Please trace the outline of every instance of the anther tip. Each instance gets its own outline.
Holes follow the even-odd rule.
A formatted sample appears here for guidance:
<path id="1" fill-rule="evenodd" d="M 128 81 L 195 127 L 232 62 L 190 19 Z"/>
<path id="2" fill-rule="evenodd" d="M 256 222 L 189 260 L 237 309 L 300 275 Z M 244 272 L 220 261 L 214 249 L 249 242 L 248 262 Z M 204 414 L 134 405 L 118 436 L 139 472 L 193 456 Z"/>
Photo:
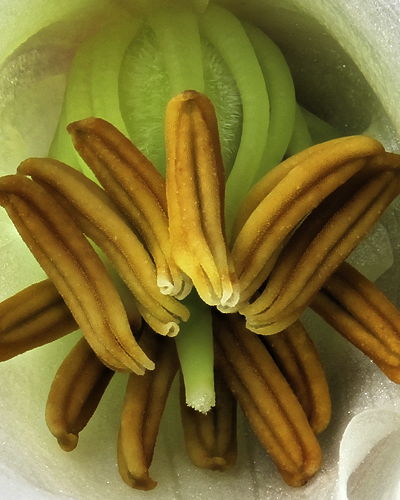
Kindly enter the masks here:
<path id="1" fill-rule="evenodd" d="M 165 324 L 165 326 L 162 332 L 159 332 L 163 335 L 170 337 L 176 337 L 180 330 L 179 326 L 177 323 L 173 322 L 169 322 Z"/>

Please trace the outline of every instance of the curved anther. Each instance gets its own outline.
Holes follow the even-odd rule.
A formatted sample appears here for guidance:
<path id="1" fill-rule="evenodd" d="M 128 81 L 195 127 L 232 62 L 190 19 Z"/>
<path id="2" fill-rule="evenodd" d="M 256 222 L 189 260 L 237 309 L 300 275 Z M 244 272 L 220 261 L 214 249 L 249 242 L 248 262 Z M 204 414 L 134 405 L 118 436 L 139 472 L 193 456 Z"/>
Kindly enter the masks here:
<path id="1" fill-rule="evenodd" d="M 50 280 L 43 280 L 24 289 L 18 293 L 0 303 L 0 361 L 4 361 L 27 351 L 54 341 L 76 330 L 78 326 L 59 293 Z"/>
<path id="2" fill-rule="evenodd" d="M 292 486 L 301 486 L 319 470 L 321 459 L 321 450 L 304 411 L 292 390 L 259 338 L 246 329 L 243 321 L 237 316 L 233 317 L 229 316 L 229 320 L 224 317 L 216 318 L 215 331 L 217 365 L 230 389 L 240 404 L 253 430 L 264 447 L 274 461 L 285 481 Z"/>
<path id="3" fill-rule="evenodd" d="M 133 336 L 123 304 L 103 264 L 67 211 L 43 188 L 38 184 L 21 175 L 11 175 L 0 178 L 0 204 L 6 208 L 9 215 L 21 236 L 58 290 L 85 336 L 88 342 L 102 361 L 111 368 L 118 370 L 130 370 L 142 374 L 145 368 L 152 369 L 154 365 L 138 346 Z"/>
<path id="4" fill-rule="evenodd" d="M 171 256 L 168 228 L 167 207 L 165 189 L 165 181 L 150 161 L 120 132 L 112 125 L 104 120 L 96 118 L 88 118 L 68 125 L 68 130 L 72 136 L 75 147 L 99 180 L 105 190 L 128 220 L 132 228 L 140 234 L 154 260 L 157 271 L 157 284 L 163 294 L 172 295 L 182 299 L 190 292 L 191 283 L 177 267 Z"/>
<path id="5" fill-rule="evenodd" d="M 186 91 L 172 99 L 168 104 L 166 116 L 167 168 L 167 180 L 166 184 L 170 233 L 172 253 L 177 264 L 192 280 L 201 298 L 209 305 L 234 307 L 239 299 L 239 292 L 236 276 L 226 243 L 224 232 L 224 189 L 225 181 L 215 112 L 211 103 L 206 96 L 194 91 Z"/>
<path id="6" fill-rule="evenodd" d="M 388 171 L 384 171 L 375 175 L 351 179 L 348 183 L 330 196 L 316 209 L 294 233 L 277 260 L 264 290 L 254 302 L 241 308 L 241 312 L 246 316 L 248 328 L 257 333 L 268 334 L 279 332 L 298 318 L 324 283 L 367 233 L 390 203 L 398 194 L 400 185 L 398 173 Z"/>
<path id="7" fill-rule="evenodd" d="M 232 254 L 239 280 L 241 292 L 241 302 L 249 300 L 256 291 L 260 280 L 266 280 L 270 267 L 267 263 L 274 258 L 286 239 L 302 220 L 328 196 L 365 166 L 365 158 L 383 151 L 382 146 L 375 140 L 362 136 L 356 136 L 330 142 L 311 153 L 295 155 L 267 174 L 261 182 L 266 185 L 266 195 L 249 216 L 235 240 L 233 247 Z"/>
<path id="8" fill-rule="evenodd" d="M 377 287 L 349 264 L 343 263 L 325 284 L 321 290 L 312 301 L 311 307 L 342 335 L 371 359 L 393 382 L 400 383 L 400 312 Z"/>
<path id="9" fill-rule="evenodd" d="M 139 342 L 144 351 L 155 360 L 156 366 L 155 371 L 147 372 L 142 376 L 131 374 L 127 386 L 121 420 L 118 442 L 118 465 L 121 476 L 128 485 L 136 489 L 147 490 L 153 489 L 157 484 L 149 475 L 149 468 L 151 464 L 159 426 L 171 385 L 178 369 L 178 362 L 175 344 L 172 340 L 158 336 L 149 330 L 145 329 Z"/>
<path id="10" fill-rule="evenodd" d="M 72 451 L 77 445 L 80 431 L 85 427 L 95 411 L 114 373 L 100 362 L 86 341 L 83 337 L 75 346 L 64 360 L 56 374 L 49 393 L 46 408 L 46 422 L 52 434 L 56 437 L 61 448 L 66 451 Z"/>
<path id="11" fill-rule="evenodd" d="M 139 311 L 154 330 L 161 334 L 174 336 L 179 332 L 179 320 L 187 319 L 189 314 L 186 308 L 175 299 L 162 294 L 156 284 L 156 271 L 151 257 L 133 232 L 126 223 L 102 189 L 78 171 L 66 165 L 55 160 L 46 158 L 40 159 L 31 158 L 21 164 L 18 171 L 31 177 L 58 197 L 82 229 L 105 253 L 114 265 L 120 276 L 132 292 L 136 300 Z"/>
<path id="12" fill-rule="evenodd" d="M 283 331 L 274 335 L 259 337 L 267 347 L 274 360 L 292 388 L 303 408 L 314 432 L 318 434 L 324 430 L 329 423 L 331 415 L 331 402 L 327 380 L 314 344 L 301 323 L 297 321 Z"/>

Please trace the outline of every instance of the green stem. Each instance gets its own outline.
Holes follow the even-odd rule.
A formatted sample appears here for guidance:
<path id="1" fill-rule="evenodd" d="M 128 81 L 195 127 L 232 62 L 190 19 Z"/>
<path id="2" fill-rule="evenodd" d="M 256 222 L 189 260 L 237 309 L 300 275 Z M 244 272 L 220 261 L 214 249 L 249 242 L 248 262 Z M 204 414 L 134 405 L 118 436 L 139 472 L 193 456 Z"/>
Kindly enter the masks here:
<path id="1" fill-rule="evenodd" d="M 120 93 L 122 112 L 128 130 L 133 141 L 152 162 L 161 173 L 165 175 L 164 119 L 165 109 L 170 98 L 183 90 L 192 89 L 204 91 L 204 81 L 201 44 L 196 15 L 189 3 L 180 2 L 157 9 L 150 9 L 148 18 L 140 34 L 131 45 L 124 60 L 120 78 Z"/>
<path id="2" fill-rule="evenodd" d="M 56 130 L 55 134 L 50 147 L 48 155 L 52 158 L 56 159 L 78 170 L 80 170 L 79 164 L 71 142 L 67 140 L 66 133 L 67 121 L 65 117 L 64 104 L 61 112 L 59 121 Z"/>
<path id="3" fill-rule="evenodd" d="M 124 18 L 118 22 L 107 26 L 96 35 L 93 43 L 90 86 L 93 110 L 95 116 L 105 119 L 111 123 L 127 136 L 128 134 L 120 109 L 119 84 L 119 77 L 123 60 L 127 49 L 130 43 L 138 32 L 141 25 L 141 21 L 134 18 Z"/>
<path id="4" fill-rule="evenodd" d="M 298 104 L 296 107 L 296 114 L 294 127 L 292 136 L 286 152 L 287 156 L 291 156 L 313 145 L 314 143 L 312 139 L 306 122 L 301 109 Z"/>
<path id="5" fill-rule="evenodd" d="M 134 35 L 136 26 L 132 21 L 116 24 L 107 27 L 83 45 L 75 56 L 68 76 L 62 111 L 56 133 L 50 149 L 50 156 L 78 169 L 93 180 L 98 182 L 94 175 L 80 157 L 73 147 L 71 139 L 65 128 L 72 121 L 78 120 L 95 114 L 106 119 L 113 118 L 119 128 L 123 122 L 120 112 L 118 88 L 119 70 L 126 47 Z M 92 246 L 103 262 L 119 293 L 129 318 L 136 317 L 136 308 L 132 294 L 121 279 L 104 253 L 94 242 L 90 240 Z"/>
<path id="6" fill-rule="evenodd" d="M 173 96 L 185 90 L 191 89 L 203 92 L 205 87 L 203 68 L 202 51 L 197 18 L 192 8 L 178 1 L 175 5 L 158 10 L 149 20 L 157 38 L 170 84 L 170 95 Z M 190 317 L 187 323 L 181 325 L 181 330 L 176 339 L 176 344 L 185 386 L 187 405 L 205 414 L 215 403 L 214 380 L 214 360 L 212 324 L 210 308 L 200 300 L 196 292 L 192 292 L 184 302 L 190 310 Z"/>
<path id="7" fill-rule="evenodd" d="M 265 81 L 257 57 L 246 33 L 239 20 L 229 12 L 222 8 L 212 4 L 201 18 L 201 31 L 206 36 L 219 52 L 236 81 L 241 98 L 243 114 L 241 139 L 236 158 L 226 184 L 226 225 L 227 233 L 230 234 L 236 212 L 241 202 L 249 189 L 253 184 L 260 167 L 266 146 L 269 123 L 269 101 Z"/>
<path id="8" fill-rule="evenodd" d="M 192 3 L 197 12 L 201 12 L 200 13 L 204 12 L 207 8 L 209 4 L 210 0 L 192 0 Z"/>
<path id="9" fill-rule="evenodd" d="M 185 385 L 186 401 L 187 405 L 203 413 L 207 413 L 215 404 L 214 379 L 214 358 L 212 324 L 211 309 L 198 296 L 196 292 L 192 292 L 190 296 L 184 300 L 185 305 L 189 308 L 191 315 L 187 323 L 181 324 L 181 330 L 176 339 L 177 349 Z"/>
<path id="10" fill-rule="evenodd" d="M 259 29 L 251 25 L 245 24 L 246 32 L 255 50 L 266 83 L 270 104 L 270 123 L 268 131 L 268 137 L 259 171 L 256 174 L 255 181 L 257 181 L 269 170 L 282 161 L 293 133 L 296 110 L 296 102 L 294 85 L 290 70 L 282 53 L 273 41 L 263 32 Z"/>
<path id="11" fill-rule="evenodd" d="M 345 135 L 331 125 L 303 107 L 300 107 L 311 135 L 313 142 L 316 144 L 340 137 Z"/>
<path id="12" fill-rule="evenodd" d="M 67 125 L 71 122 L 93 116 L 93 112 L 90 83 L 90 74 L 89 70 L 92 60 L 93 40 L 91 39 L 81 46 L 74 58 L 68 76 L 63 105 L 59 123 L 55 137 L 50 148 L 50 156 L 62 161 L 79 170 L 96 182 L 96 180 L 93 174 L 73 147 L 72 142 L 66 130 Z"/>
<path id="13" fill-rule="evenodd" d="M 197 18 L 192 7 L 182 0 L 169 5 L 155 11 L 149 20 L 151 26 L 155 33 L 159 43 L 160 52 L 162 52 L 166 71 L 169 77 L 170 85 L 170 98 L 185 90 L 196 90 L 200 92 L 204 92 L 204 80 L 201 44 Z"/>

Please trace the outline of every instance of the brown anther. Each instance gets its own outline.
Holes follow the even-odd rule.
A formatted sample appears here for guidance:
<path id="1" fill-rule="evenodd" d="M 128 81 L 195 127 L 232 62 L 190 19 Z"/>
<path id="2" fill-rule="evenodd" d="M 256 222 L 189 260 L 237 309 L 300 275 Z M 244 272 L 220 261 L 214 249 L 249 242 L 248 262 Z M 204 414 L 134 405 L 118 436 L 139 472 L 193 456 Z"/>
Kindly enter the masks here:
<path id="1" fill-rule="evenodd" d="M 285 328 L 298 318 L 324 283 L 367 233 L 390 203 L 398 194 L 400 186 L 400 178 L 397 172 L 383 171 L 370 176 L 362 173 L 349 181 L 330 196 L 315 210 L 295 232 L 289 240 L 274 266 L 264 290 L 253 303 L 244 306 L 239 310 L 246 316 L 248 328 L 256 333 L 269 334 L 278 332 Z"/>
<path id="2" fill-rule="evenodd" d="M 85 427 L 94 413 L 114 373 L 100 362 L 83 337 L 75 346 L 64 360 L 56 374 L 50 390 L 46 407 L 46 422 L 51 433 L 56 437 L 61 448 L 65 451 L 72 451 L 77 445 L 80 431 Z"/>
<path id="3" fill-rule="evenodd" d="M 215 382 L 216 405 L 206 414 L 201 413 L 186 405 L 183 381 L 181 378 L 180 404 L 186 449 L 189 457 L 194 465 L 206 469 L 224 471 L 235 464 L 237 455 L 236 426 L 236 401 L 216 369 L 214 378 Z"/>
<path id="4" fill-rule="evenodd" d="M 244 322 L 237 316 L 229 315 L 228 319 L 221 317 L 216 318 L 214 333 L 216 342 L 216 362 L 228 386 L 240 404 L 252 428 L 262 445 L 271 456 L 284 480 L 291 486 L 301 486 L 316 473 L 320 466 L 321 458 L 321 450 L 306 415 L 297 398 L 260 339 L 245 328 Z"/>
<path id="5" fill-rule="evenodd" d="M 361 135 L 328 142 L 324 145 L 288 159 L 265 176 L 260 182 L 263 187 L 261 191 L 266 196 L 257 205 L 242 227 L 234 242 L 232 254 L 240 284 L 242 303 L 249 300 L 271 271 L 276 256 L 286 239 L 302 220 L 331 193 L 364 167 L 366 158 L 383 151 L 381 144 L 370 138 Z"/>
<path id="6" fill-rule="evenodd" d="M 57 195 L 80 227 L 106 254 L 134 296 L 139 310 L 145 320 L 154 330 L 163 335 L 175 336 L 179 330 L 179 323 L 181 319 L 187 320 L 189 314 L 188 310 L 174 298 L 163 295 L 156 284 L 156 270 L 150 256 L 139 240 L 120 215 L 102 189 L 79 172 L 68 166 L 52 159 L 32 159 L 25 160 L 19 167 L 18 172 L 30 176 L 53 194 Z"/>
<path id="7" fill-rule="evenodd" d="M 282 332 L 274 335 L 259 337 L 267 347 L 274 360 L 294 392 L 302 406 L 313 430 L 317 434 L 323 431 L 329 423 L 331 415 L 331 403 L 328 384 L 318 354 L 312 341 L 301 323 L 297 321 Z"/>
<path id="8" fill-rule="evenodd" d="M 118 443 L 118 461 L 119 471 L 124 481 L 133 488 L 144 490 L 153 489 L 157 484 L 149 475 L 149 468 L 151 464 L 161 418 L 164 409 L 171 385 L 178 369 L 178 362 L 175 344 L 172 340 L 158 336 L 149 330 L 145 330 L 140 340 L 140 345 L 147 354 L 155 360 L 156 366 L 155 371 L 147 372 L 142 376 L 130 375 L 127 387 L 121 421 Z"/>
<path id="9" fill-rule="evenodd" d="M 138 231 L 155 263 L 157 271 L 157 284 L 163 294 L 172 295 L 182 299 L 190 292 L 191 286 L 190 282 L 177 267 L 171 256 L 168 227 L 167 208 L 165 189 L 165 181 L 150 161 L 122 134 L 112 125 L 104 120 L 96 118 L 89 118 L 68 125 L 68 130 L 72 136 L 74 146 L 91 169 L 110 197 L 129 221 L 131 227 Z"/>
<path id="10" fill-rule="evenodd" d="M 138 346 L 134 338 L 121 300 L 104 266 L 70 215 L 55 199 L 49 192 L 33 181 L 21 175 L 12 175 L 0 178 L 0 204 L 4 206 L 21 236 L 61 295 L 92 348 L 103 362 L 112 369 L 143 373 L 145 368 L 152 369 L 154 365 Z"/>
<path id="11" fill-rule="evenodd" d="M 342 335 L 371 359 L 393 382 L 400 383 L 400 312 L 376 286 L 347 263 L 343 263 L 325 284 L 322 289 L 313 300 L 311 307 Z"/>
<path id="12" fill-rule="evenodd" d="M 49 280 L 45 280 L 28 287 L 0 303 L 0 361 L 4 361 L 27 351 L 54 341 L 76 330 L 78 326 L 54 285 Z"/>
<path id="13" fill-rule="evenodd" d="M 304 162 L 308 162 L 311 168 L 319 161 L 323 160 L 328 151 L 332 151 L 332 147 L 339 148 L 342 143 L 346 144 L 343 154 L 339 152 L 339 161 L 344 162 L 348 161 L 353 157 L 353 153 L 349 153 L 347 145 L 349 137 L 341 137 L 317 144 L 291 156 L 272 169 L 254 185 L 247 195 L 240 208 L 235 221 L 234 230 L 234 236 L 236 237 L 252 213 L 277 184 L 285 178 L 288 173 L 296 167 Z M 350 137 L 352 141 L 354 137 Z M 383 148 L 379 148 L 381 152 Z"/>
<path id="14" fill-rule="evenodd" d="M 233 308 L 239 300 L 239 291 L 235 272 L 226 244 L 224 232 L 224 189 L 225 181 L 216 118 L 212 104 L 207 97 L 194 91 L 186 91 L 172 99 L 168 105 L 166 116 L 167 177 L 166 187 L 172 254 L 177 264 L 192 280 L 200 296 L 207 304 Z"/>
<path id="15" fill-rule="evenodd" d="M 378 171 L 385 170 L 400 171 L 400 155 L 398 154 L 388 152 L 384 151 L 384 152 L 376 155 L 368 159 L 368 168 L 372 170 Z"/>

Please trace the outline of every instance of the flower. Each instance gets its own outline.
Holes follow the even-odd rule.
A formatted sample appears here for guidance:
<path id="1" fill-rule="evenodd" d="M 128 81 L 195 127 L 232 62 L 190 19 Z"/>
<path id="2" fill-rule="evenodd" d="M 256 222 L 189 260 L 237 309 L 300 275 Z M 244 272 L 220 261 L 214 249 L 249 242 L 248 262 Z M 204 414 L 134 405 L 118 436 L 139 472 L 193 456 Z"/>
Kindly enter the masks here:
<path id="1" fill-rule="evenodd" d="M 151 489 L 157 484 L 148 475 L 163 407 L 178 367 L 174 345 L 154 339 L 151 331 L 138 329 L 139 345 L 130 330 L 127 315 L 104 266 L 83 235 L 89 237 L 99 246 L 130 290 L 141 316 L 158 334 L 175 337 L 179 330 L 179 319 L 188 319 L 188 311 L 171 297 L 190 290 L 190 279 L 203 301 L 224 311 L 239 309 L 256 333 L 271 333 L 252 319 L 257 303 L 273 291 L 272 305 L 262 304 L 268 314 L 272 308 L 279 320 L 271 323 L 281 342 L 268 342 L 268 349 L 246 329 L 238 317 L 227 323 L 222 314 L 214 319 L 214 331 L 217 348 L 216 368 L 241 405 L 255 433 L 271 455 L 286 482 L 294 486 L 301 485 L 318 470 L 322 456 L 313 431 L 322 432 L 330 420 L 330 403 L 327 385 L 313 345 L 297 319 L 325 282 L 325 289 L 318 295 L 316 308 L 380 363 L 387 374 L 397 373 L 398 331 L 393 326 L 400 313 L 350 266 L 342 265 L 339 276 L 326 281 L 398 192 L 397 156 L 383 153 L 378 142 L 361 136 L 329 141 L 291 157 L 263 177 L 255 190 L 266 194 L 245 221 L 233 244 L 231 257 L 223 233 L 223 171 L 216 117 L 211 103 L 204 95 L 188 90 L 170 101 L 166 116 L 168 162 L 166 184 L 150 163 L 114 127 L 100 119 L 88 119 L 69 125 L 75 146 L 105 188 L 105 192 L 82 174 L 53 159 L 28 159 L 19 166 L 17 175 L 0 178 L 0 203 L 6 208 L 17 229 L 65 301 L 67 309 L 49 281 L 33 286 L 3 303 L 4 315 L 13 317 L 3 329 L 8 335 L 5 357 L 23 352 L 50 339 L 70 332 L 75 327 L 70 311 L 85 335 L 63 362 L 54 380 L 47 403 L 46 421 L 64 451 L 75 449 L 80 431 L 86 426 L 115 370 L 131 372 L 124 405 L 119 438 L 119 466 L 122 478 L 134 488 Z M 235 461 L 234 404 L 223 396 L 215 408 L 199 421 L 194 412 L 183 405 L 183 421 L 189 454 L 199 466 L 223 469 Z M 157 268 L 122 214 L 133 224 L 154 256 L 165 248 L 164 261 L 170 265 Z M 344 314 L 353 322 L 359 321 L 362 333 L 359 339 L 339 323 Z M 252 275 L 257 287 L 243 286 L 242 276 L 247 276 L 255 261 L 262 263 Z M 200 437 L 215 418 L 222 421 L 205 439 Z M 282 352 L 282 347 L 298 353 L 289 361 Z M 335 280 L 341 280 L 345 287 L 335 294 Z M 272 358 L 269 350 L 287 377 L 287 382 Z M 22 323 L 24 343 L 18 330 Z M 365 323 L 365 310 L 372 317 Z M 361 313 L 357 293 L 364 306 Z M 298 401 L 289 384 L 298 392 Z M 373 345 L 382 341 L 382 349 Z"/>
<path id="2" fill-rule="evenodd" d="M 329 215 L 331 215 L 333 213 L 331 212 Z M 331 210 L 335 210 L 333 209 L 331 208 Z M 353 185 L 353 187 L 354 187 L 354 186 Z M 378 185 L 378 187 L 379 187 L 379 186 Z M 379 192 L 379 189 L 378 190 Z M 289 255 L 289 257 L 290 257 L 290 256 Z"/>

